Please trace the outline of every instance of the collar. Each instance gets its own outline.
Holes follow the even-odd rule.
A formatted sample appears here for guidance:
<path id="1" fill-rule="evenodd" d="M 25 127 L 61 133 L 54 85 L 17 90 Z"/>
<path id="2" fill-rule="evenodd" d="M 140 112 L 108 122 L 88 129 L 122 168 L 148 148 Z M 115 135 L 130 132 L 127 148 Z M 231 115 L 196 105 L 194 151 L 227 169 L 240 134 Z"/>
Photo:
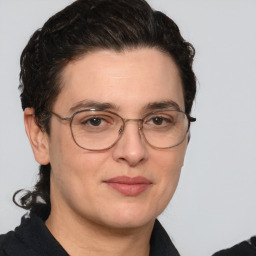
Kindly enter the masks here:
<path id="1" fill-rule="evenodd" d="M 4 249 L 7 255 L 18 256 L 69 256 L 68 254 L 53 236 L 45 225 L 44 221 L 34 214 L 30 212 L 30 216 L 26 215 L 22 218 L 21 225 L 16 228 L 14 232 L 12 231 L 5 235 L 4 244 Z M 150 256 L 180 256 L 177 250 L 170 239 L 168 235 L 158 220 L 156 220 L 152 233 L 150 241 Z"/>
<path id="2" fill-rule="evenodd" d="M 158 220 L 156 219 L 151 237 L 150 244 L 150 256 L 180 256 L 180 255 L 175 247 L 172 242 L 167 233 Z"/>

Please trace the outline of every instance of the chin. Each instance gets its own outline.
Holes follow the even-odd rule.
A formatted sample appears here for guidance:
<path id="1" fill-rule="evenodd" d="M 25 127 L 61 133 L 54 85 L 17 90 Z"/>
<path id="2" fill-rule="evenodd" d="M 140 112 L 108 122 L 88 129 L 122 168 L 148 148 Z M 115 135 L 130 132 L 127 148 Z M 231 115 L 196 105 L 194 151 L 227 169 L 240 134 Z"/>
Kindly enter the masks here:
<path id="1" fill-rule="evenodd" d="M 118 209 L 116 208 L 107 215 L 103 216 L 105 217 L 103 221 L 110 227 L 112 228 L 125 229 L 130 229 L 139 228 L 154 222 L 157 216 L 155 215 L 153 210 L 140 209 L 140 207 L 135 207 L 135 208 L 126 206 L 128 207 L 123 209 L 121 208 Z"/>
<path id="2" fill-rule="evenodd" d="M 133 229 L 137 229 L 143 227 L 152 223 L 155 221 L 155 218 L 151 219 L 131 218 L 133 219 L 129 218 L 120 217 L 119 219 L 112 220 L 108 220 L 106 224 L 108 225 L 105 225 L 112 229 L 126 230 Z"/>

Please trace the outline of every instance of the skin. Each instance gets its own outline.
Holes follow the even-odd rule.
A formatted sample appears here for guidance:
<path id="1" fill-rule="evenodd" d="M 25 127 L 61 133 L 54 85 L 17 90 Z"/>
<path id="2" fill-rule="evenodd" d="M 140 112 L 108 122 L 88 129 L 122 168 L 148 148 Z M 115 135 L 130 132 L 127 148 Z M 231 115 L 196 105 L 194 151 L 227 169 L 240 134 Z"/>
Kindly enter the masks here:
<path id="1" fill-rule="evenodd" d="M 182 143 L 174 148 L 162 150 L 156 149 L 147 144 L 139 131 L 137 122 L 129 122 L 121 139 L 110 149 L 98 152 L 87 151 L 77 146 L 72 139 L 68 122 L 52 117 L 50 126 L 51 130 L 50 136 L 39 129 L 35 122 L 32 109 L 27 108 L 25 112 L 25 121 L 26 129 L 36 160 L 41 164 L 51 163 L 51 198 L 52 210 L 46 224 L 50 231 L 70 255 L 101 255 L 149 255 L 149 241 L 155 219 L 164 210 L 174 194 L 179 178 L 187 146 L 187 139 Z M 79 59 L 68 64 L 63 71 L 62 76 L 63 87 L 53 107 L 53 111 L 62 116 L 70 116 L 75 112 L 70 109 L 77 103 L 88 100 L 114 104 L 117 108 L 111 110 L 126 118 L 140 118 L 147 113 L 144 108 L 150 103 L 172 100 L 184 111 L 184 104 L 182 84 L 177 67 L 169 55 L 148 47 L 117 52 L 109 50 L 100 50 L 87 54 Z M 141 176 L 146 177 L 152 183 L 148 189 L 136 196 L 125 196 L 103 182 L 109 179 L 121 175 L 132 177 Z"/>

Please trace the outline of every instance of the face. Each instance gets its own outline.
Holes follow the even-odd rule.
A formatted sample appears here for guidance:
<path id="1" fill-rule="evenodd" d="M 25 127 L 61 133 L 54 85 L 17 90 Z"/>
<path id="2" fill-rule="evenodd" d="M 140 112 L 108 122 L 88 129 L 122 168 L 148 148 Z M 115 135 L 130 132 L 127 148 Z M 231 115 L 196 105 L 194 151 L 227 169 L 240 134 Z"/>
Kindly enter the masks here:
<path id="1" fill-rule="evenodd" d="M 138 122 L 128 122 L 124 133 L 119 141 L 109 150 L 94 152 L 82 149 L 75 144 L 71 135 L 69 123 L 53 116 L 51 120 L 51 133 L 48 138 L 48 156 L 52 167 L 51 178 L 51 192 L 52 212 L 94 223 L 116 228 L 139 227 L 151 222 L 163 211 L 174 194 L 179 178 L 187 145 L 187 140 L 174 148 L 161 150 L 152 147 L 146 143 L 138 128 Z M 110 106 L 109 110 L 117 113 L 124 118 L 141 118 L 149 112 L 148 106 L 153 103 L 173 101 L 184 111 L 184 103 L 181 80 L 176 66 L 171 58 L 158 50 L 150 48 L 140 48 L 119 53 L 108 50 L 96 51 L 68 64 L 65 68 L 62 75 L 63 86 L 52 110 L 62 116 L 71 116 L 75 111 L 88 108 L 95 107 L 95 103 L 108 103 Z M 144 183 L 139 185 L 134 183 Z"/>

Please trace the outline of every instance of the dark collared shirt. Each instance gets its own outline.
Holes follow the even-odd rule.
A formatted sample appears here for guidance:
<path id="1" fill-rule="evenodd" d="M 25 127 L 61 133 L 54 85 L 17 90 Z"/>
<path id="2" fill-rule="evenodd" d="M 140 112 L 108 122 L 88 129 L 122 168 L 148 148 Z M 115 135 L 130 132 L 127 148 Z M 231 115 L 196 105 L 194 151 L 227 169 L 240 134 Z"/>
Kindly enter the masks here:
<path id="1" fill-rule="evenodd" d="M 68 256 L 68 254 L 58 242 L 52 235 L 43 222 L 40 218 L 33 214 L 28 218 L 22 217 L 21 225 L 14 230 L 16 231 L 10 231 L 9 233 L 0 236 L 0 256 Z M 161 225 L 157 219 L 151 236 L 150 245 L 150 256 L 179 256 L 179 254 L 175 247 L 171 241 L 168 235 Z"/>

